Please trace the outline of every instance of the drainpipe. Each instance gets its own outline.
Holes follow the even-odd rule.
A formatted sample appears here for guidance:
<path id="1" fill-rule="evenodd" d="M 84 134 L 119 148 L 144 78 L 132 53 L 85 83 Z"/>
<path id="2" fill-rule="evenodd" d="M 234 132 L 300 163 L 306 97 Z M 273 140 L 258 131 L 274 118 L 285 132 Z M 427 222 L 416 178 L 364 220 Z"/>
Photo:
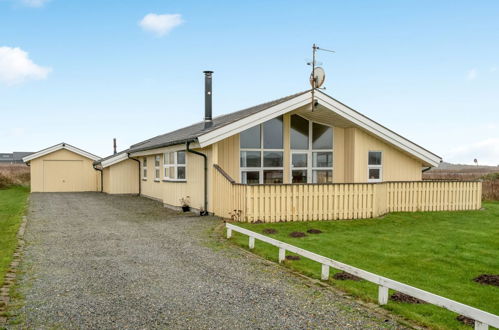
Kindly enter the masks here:
<path id="1" fill-rule="evenodd" d="M 186 151 L 203 157 L 204 159 L 204 210 L 200 212 L 200 216 L 204 216 L 208 215 L 208 210 L 207 212 L 208 204 L 208 192 L 207 188 L 208 170 L 208 165 L 207 156 L 204 154 L 200 152 L 190 149 L 189 146 L 190 142 L 186 142 Z"/>
<path id="2" fill-rule="evenodd" d="M 95 166 L 94 164 L 93 167 L 95 170 L 100 171 L 101 181 L 101 187 L 100 192 L 103 192 L 103 169 L 100 169 L 96 167 Z"/>
<path id="3" fill-rule="evenodd" d="M 136 159 L 137 158 L 130 157 L 130 153 L 127 153 L 129 159 L 131 159 L 137 162 L 138 164 L 138 196 L 142 195 L 141 194 L 141 164 L 140 160 Z"/>
<path id="4" fill-rule="evenodd" d="M 423 173 L 431 169 L 433 167 L 429 166 L 431 167 L 428 167 L 422 170 L 422 174 Z"/>

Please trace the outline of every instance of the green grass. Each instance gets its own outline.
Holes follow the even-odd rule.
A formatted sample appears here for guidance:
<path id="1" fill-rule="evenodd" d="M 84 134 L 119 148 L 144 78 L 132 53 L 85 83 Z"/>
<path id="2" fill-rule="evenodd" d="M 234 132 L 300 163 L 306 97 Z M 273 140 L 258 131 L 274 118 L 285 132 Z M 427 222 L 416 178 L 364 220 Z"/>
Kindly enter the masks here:
<path id="1" fill-rule="evenodd" d="M 381 218 L 373 219 L 315 222 L 300 222 L 265 224 L 252 224 L 242 223 L 236 224 L 262 234 L 265 228 L 277 229 L 278 233 L 269 236 L 345 263 L 416 287 L 495 314 L 499 314 L 499 287 L 475 283 L 472 279 L 481 274 L 499 274 L 499 202 L 483 203 L 484 211 L 394 213 Z M 436 328 L 469 328 L 455 320 L 456 314 L 432 305 L 415 305 L 390 301 L 385 308 L 424 325 Z M 332 279 L 331 284 L 355 296 L 371 302 L 377 302 L 377 286 L 368 282 L 340 281 Z M 318 263 L 302 258 L 298 261 L 285 261 L 285 265 L 315 278 L 319 278 L 321 269 Z M 254 252 L 272 260 L 277 261 L 278 249 L 260 241 L 256 240 Z M 288 235 L 294 231 L 305 232 L 312 228 L 322 230 L 322 234 L 309 234 L 303 238 L 293 238 Z M 237 244 L 247 247 L 248 241 L 247 236 L 234 232 L 234 240 Z"/>
<path id="2" fill-rule="evenodd" d="M 12 256 L 17 245 L 17 239 L 16 235 L 25 209 L 27 197 L 29 193 L 29 188 L 22 186 L 14 186 L 7 189 L 0 189 L 0 288 L 3 284 L 5 273 L 9 266 L 12 259 Z"/>

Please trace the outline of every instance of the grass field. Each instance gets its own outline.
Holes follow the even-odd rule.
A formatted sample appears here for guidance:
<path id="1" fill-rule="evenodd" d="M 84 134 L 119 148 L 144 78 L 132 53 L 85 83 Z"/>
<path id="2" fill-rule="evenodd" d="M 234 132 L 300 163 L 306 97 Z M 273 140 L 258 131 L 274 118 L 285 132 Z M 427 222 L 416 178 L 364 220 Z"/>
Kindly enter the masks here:
<path id="1" fill-rule="evenodd" d="M 472 279 L 481 274 L 499 274 L 499 202 L 484 203 L 485 210 L 477 211 L 409 213 L 395 213 L 376 219 L 341 221 L 279 223 L 271 224 L 258 224 L 236 223 L 241 226 L 260 233 L 267 228 L 276 229 L 278 233 L 266 235 L 274 238 L 354 266 L 481 309 L 499 315 L 499 287 L 476 283 Z M 457 315 L 444 309 L 426 304 L 410 304 L 391 301 L 384 307 L 426 326 L 451 329 L 468 327 L 455 320 Z M 372 302 L 377 302 L 377 286 L 366 281 L 338 280 L 330 279 L 331 284 L 353 295 Z M 285 265 L 315 278 L 319 278 L 321 268 L 318 263 L 302 258 L 297 261 L 286 260 Z M 257 240 L 254 252 L 272 260 L 277 261 L 278 249 L 267 244 Z M 306 232 L 310 229 L 318 229 L 323 232 L 319 234 L 309 234 L 302 238 L 293 238 L 288 235 L 292 232 Z M 248 237 L 234 232 L 234 242 L 247 248 Z"/>
<path id="2" fill-rule="evenodd" d="M 27 197 L 29 193 L 29 188 L 22 186 L 14 186 L 7 189 L 0 189 L 0 287 L 2 286 L 5 273 L 10 264 L 12 257 L 12 255 L 17 245 L 17 240 L 16 235 L 25 209 Z"/>

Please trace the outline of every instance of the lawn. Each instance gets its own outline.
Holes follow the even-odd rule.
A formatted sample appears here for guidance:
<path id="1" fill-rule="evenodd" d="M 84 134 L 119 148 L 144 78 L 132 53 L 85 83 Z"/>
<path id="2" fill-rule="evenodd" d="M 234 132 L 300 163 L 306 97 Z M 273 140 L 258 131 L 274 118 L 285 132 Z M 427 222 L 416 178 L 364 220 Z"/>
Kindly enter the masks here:
<path id="1" fill-rule="evenodd" d="M 262 234 L 265 228 L 275 229 L 278 233 L 266 235 L 274 238 L 371 272 L 405 283 L 495 314 L 499 314 L 499 287 L 477 283 L 472 280 L 480 274 L 499 274 L 499 202 L 483 203 L 484 210 L 478 211 L 395 213 L 376 219 L 312 222 L 299 222 L 264 224 L 237 223 L 235 224 Z M 439 328 L 470 328 L 455 320 L 457 315 L 442 308 L 425 304 L 410 304 L 391 301 L 384 307 L 423 325 Z M 331 284 L 357 297 L 373 302 L 377 302 L 377 286 L 366 281 L 338 280 L 330 279 Z M 286 260 L 285 265 L 315 278 L 319 278 L 321 268 L 318 263 L 302 258 L 297 261 Z M 272 260 L 277 261 L 278 248 L 256 240 L 254 252 Z M 319 229 L 321 234 L 309 234 L 301 239 L 288 236 L 292 232 L 306 232 L 310 229 Z M 242 246 L 247 247 L 248 237 L 235 232 L 233 241 Z"/>
<path id="2" fill-rule="evenodd" d="M 17 239 L 16 235 L 25 209 L 27 197 L 29 193 L 29 188 L 22 186 L 14 186 L 7 189 L 0 189 L 0 287 L 2 286 L 5 273 L 11 262 L 13 253 L 17 245 Z"/>

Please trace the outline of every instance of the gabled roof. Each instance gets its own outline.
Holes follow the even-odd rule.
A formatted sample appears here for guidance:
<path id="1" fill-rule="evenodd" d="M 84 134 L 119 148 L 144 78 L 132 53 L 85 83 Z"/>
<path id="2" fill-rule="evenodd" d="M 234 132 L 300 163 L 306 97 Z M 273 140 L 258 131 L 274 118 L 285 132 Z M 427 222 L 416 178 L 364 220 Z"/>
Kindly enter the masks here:
<path id="1" fill-rule="evenodd" d="M 203 121 L 141 142 L 133 145 L 126 152 L 131 153 L 197 141 L 200 147 L 204 147 L 210 145 L 258 124 L 304 106 L 311 103 L 311 89 L 249 108 L 214 118 L 212 127 L 206 128 Z M 319 104 L 335 114 L 345 119 L 355 127 L 359 127 L 406 152 L 432 166 L 436 166 L 442 161 L 440 157 L 374 121 L 317 89 L 314 96 Z"/>
<path id="2" fill-rule="evenodd" d="M 242 119 L 270 108 L 294 98 L 300 95 L 306 94 L 309 91 L 304 91 L 299 93 L 294 94 L 275 100 L 252 107 L 235 112 L 215 117 L 212 122 L 212 126 L 208 128 L 205 128 L 205 123 L 202 121 L 186 127 L 161 135 L 152 138 L 135 144 L 130 147 L 129 152 L 135 152 L 158 148 L 194 141 L 200 136 L 219 129 L 227 125 L 238 121 Z"/>
<path id="3" fill-rule="evenodd" d="M 95 161 L 94 162 L 93 164 L 96 165 L 100 164 L 103 168 L 113 165 L 129 158 L 128 155 L 129 149 L 127 149 L 117 153 Z"/>
<path id="4" fill-rule="evenodd" d="M 58 144 L 48 148 L 39 151 L 27 156 L 22 159 L 24 162 L 28 162 L 32 160 L 43 156 L 56 151 L 63 149 L 65 149 L 85 157 L 94 160 L 94 161 L 100 159 L 100 157 L 73 146 L 64 142 Z"/>

